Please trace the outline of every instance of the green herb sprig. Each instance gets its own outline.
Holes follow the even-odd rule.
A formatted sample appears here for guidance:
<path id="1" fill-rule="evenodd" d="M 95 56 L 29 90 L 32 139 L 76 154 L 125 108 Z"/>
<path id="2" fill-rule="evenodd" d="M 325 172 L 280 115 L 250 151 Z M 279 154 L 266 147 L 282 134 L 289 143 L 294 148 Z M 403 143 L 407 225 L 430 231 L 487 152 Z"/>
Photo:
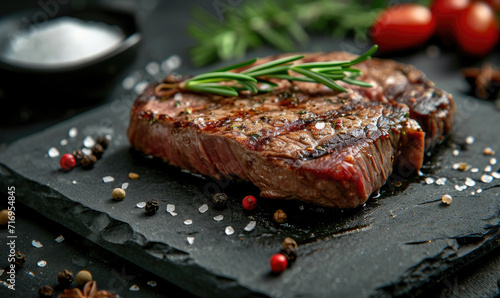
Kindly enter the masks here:
<path id="1" fill-rule="evenodd" d="M 346 92 L 345 88 L 336 83 L 335 80 L 340 80 L 350 84 L 365 87 L 371 87 L 371 85 L 365 82 L 355 79 L 362 74 L 361 70 L 351 67 L 371 58 L 378 48 L 376 44 L 372 48 L 362 55 L 352 60 L 346 61 L 338 61 L 303 63 L 294 65 L 293 62 L 305 57 L 305 55 L 295 55 L 275 60 L 262 64 L 254 66 L 240 72 L 229 72 L 231 71 L 254 64 L 258 59 L 250 60 L 213 71 L 195 76 L 182 82 L 174 84 L 163 83 L 158 85 L 155 90 L 157 96 L 167 97 L 179 91 L 188 90 L 203 93 L 207 93 L 216 94 L 224 96 L 238 96 L 240 91 L 248 90 L 253 94 L 271 92 L 276 84 L 268 80 L 274 78 L 292 81 L 302 81 L 307 82 L 320 83 L 334 90 L 342 92 Z M 294 75 L 293 73 L 299 74 L 303 76 Z"/>

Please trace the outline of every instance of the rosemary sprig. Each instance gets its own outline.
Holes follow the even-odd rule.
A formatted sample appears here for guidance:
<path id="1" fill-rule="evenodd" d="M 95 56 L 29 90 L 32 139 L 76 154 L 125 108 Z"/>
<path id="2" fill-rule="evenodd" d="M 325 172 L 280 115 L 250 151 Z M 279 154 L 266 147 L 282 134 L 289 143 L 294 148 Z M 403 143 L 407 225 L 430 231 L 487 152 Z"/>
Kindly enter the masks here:
<path id="1" fill-rule="evenodd" d="M 306 55 L 296 55 L 275 60 L 262 64 L 254 66 L 240 72 L 229 72 L 255 63 L 257 59 L 254 59 L 233 65 L 210 72 L 198 75 L 177 84 L 159 84 L 155 90 L 157 96 L 169 96 L 179 91 L 187 90 L 204 93 L 218 94 L 224 96 L 238 96 L 240 91 L 246 90 L 253 94 L 271 92 L 276 84 L 269 81 L 272 78 L 283 79 L 291 81 L 300 81 L 320 83 L 334 90 L 346 93 L 346 89 L 335 82 L 335 80 L 340 80 L 350 84 L 365 87 L 371 87 L 371 84 L 361 81 L 355 79 L 362 74 L 361 70 L 350 67 L 369 59 L 379 47 L 375 44 L 372 48 L 362 55 L 352 60 L 346 61 L 338 61 L 303 63 L 294 65 L 292 62 L 302 59 Z M 261 84 L 259 89 L 258 83 L 262 83 L 266 84 L 268 88 L 263 89 Z M 303 76 L 293 75 L 295 73 Z"/>

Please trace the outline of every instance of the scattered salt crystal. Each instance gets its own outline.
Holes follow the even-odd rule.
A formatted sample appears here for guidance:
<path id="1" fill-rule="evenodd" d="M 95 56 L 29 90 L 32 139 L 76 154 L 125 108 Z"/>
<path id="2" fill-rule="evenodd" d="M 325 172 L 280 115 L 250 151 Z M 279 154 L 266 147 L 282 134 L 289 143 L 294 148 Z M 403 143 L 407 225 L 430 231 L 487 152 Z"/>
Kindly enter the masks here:
<path id="1" fill-rule="evenodd" d="M 32 246 L 37 247 L 35 248 L 40 248 L 44 246 L 38 241 L 34 240 L 32 240 Z"/>
<path id="2" fill-rule="evenodd" d="M 83 141 L 83 145 L 87 148 L 91 148 L 95 145 L 95 141 L 91 136 L 87 136 Z"/>
<path id="3" fill-rule="evenodd" d="M 305 210 L 304 209 L 304 206 L 302 205 L 301 205 L 297 208 L 301 211 Z"/>
<path id="4" fill-rule="evenodd" d="M 420 176 L 424 176 L 423 171 L 422 173 L 419 169 L 418 174 Z"/>
<path id="5" fill-rule="evenodd" d="M 40 267 L 45 267 L 47 264 L 48 263 L 44 260 L 40 260 L 42 261 L 37 262 L 37 265 Z"/>
<path id="6" fill-rule="evenodd" d="M 130 183 L 126 182 L 122 184 L 121 188 L 124 190 L 126 190 L 128 188 L 129 184 Z"/>
<path id="7" fill-rule="evenodd" d="M 246 225 L 247 226 L 243 229 L 248 232 L 252 231 L 255 227 L 256 225 L 256 221 L 251 221 Z"/>
<path id="8" fill-rule="evenodd" d="M 146 202 L 140 202 L 136 204 L 136 207 L 140 208 L 144 208 L 146 206 Z"/>
<path id="9" fill-rule="evenodd" d="M 127 76 L 122 82 L 122 87 L 126 90 L 131 90 L 135 84 L 136 82 L 136 80 L 134 76 Z"/>
<path id="10" fill-rule="evenodd" d="M 492 166 L 493 165 L 497 164 L 497 159 L 495 158 L 491 158 L 489 162 Z"/>
<path id="11" fill-rule="evenodd" d="M 2 276 L 4 274 L 5 270 L 6 269 L 0 269 L 0 276 Z"/>
<path id="12" fill-rule="evenodd" d="M 454 156 L 458 156 L 460 153 L 460 151 L 456 149 L 454 151 L 453 149 L 453 154 Z"/>
<path id="13" fill-rule="evenodd" d="M 72 127 L 74 128 L 71 128 L 68 132 L 69 137 L 73 138 L 77 136 L 78 134 L 78 129 L 76 127 Z"/>
<path id="14" fill-rule="evenodd" d="M 134 91 L 138 94 L 144 93 L 143 92 L 146 88 L 148 85 L 148 83 L 144 81 L 140 81 L 142 82 L 137 83 L 135 87 L 134 86 Z"/>
<path id="15" fill-rule="evenodd" d="M 488 166 L 485 167 L 484 171 L 487 172 L 491 172 L 492 171 L 492 167 L 488 165 Z"/>
<path id="16" fill-rule="evenodd" d="M 477 168 L 473 168 L 470 170 L 472 173 L 476 173 L 479 172 L 479 169 Z"/>
<path id="17" fill-rule="evenodd" d="M 471 195 L 474 196 L 475 194 L 474 190 L 472 193 L 471 191 Z"/>
<path id="18" fill-rule="evenodd" d="M 75 180 L 72 181 L 73 184 L 77 184 L 78 182 Z"/>
<path id="19" fill-rule="evenodd" d="M 194 239 L 196 238 L 192 237 L 187 237 L 187 240 L 190 245 L 192 245 L 194 243 Z"/>
<path id="20" fill-rule="evenodd" d="M 139 286 L 138 286 L 135 284 L 134 284 L 128 289 L 131 291 L 139 291 L 140 290 Z"/>
<path id="21" fill-rule="evenodd" d="M 445 185 L 445 184 L 447 180 L 447 178 L 443 177 L 442 177 L 436 180 L 436 182 L 437 185 Z"/>
<path id="22" fill-rule="evenodd" d="M 455 185 L 455 189 L 458 191 L 462 191 L 466 189 L 468 187 L 465 185 L 461 186 L 457 185 Z"/>
<path id="23" fill-rule="evenodd" d="M 481 193 L 482 191 L 482 189 L 477 189 L 476 191 L 477 193 Z"/>
<path id="24" fill-rule="evenodd" d="M 177 216 L 177 213 L 173 211 L 169 212 L 172 216 Z"/>
<path id="25" fill-rule="evenodd" d="M 82 148 L 81 150 L 84 155 L 88 155 L 88 156 L 92 155 L 92 150 L 89 148 Z"/>
<path id="26" fill-rule="evenodd" d="M 315 124 L 315 128 L 319 130 L 323 129 L 324 128 L 326 124 L 323 122 L 319 122 Z"/>
<path id="27" fill-rule="evenodd" d="M 200 213 L 204 213 L 208 210 L 208 206 L 209 205 L 205 204 L 201 206 L 200 206 L 198 210 L 199 210 Z"/>
<path id="28" fill-rule="evenodd" d="M 175 205 L 173 204 L 168 204 L 166 210 L 167 212 L 171 212 L 175 211 Z"/>
<path id="29" fill-rule="evenodd" d="M 153 76 L 158 74 L 160 70 L 160 65 L 156 62 L 151 62 L 146 65 L 146 70 L 149 74 Z"/>
<path id="30" fill-rule="evenodd" d="M 63 139 L 60 141 L 60 145 L 63 146 L 67 145 L 68 144 L 68 140 L 67 139 Z"/>
<path id="31" fill-rule="evenodd" d="M 481 176 L 481 181 L 485 183 L 491 183 L 493 179 L 493 177 L 489 175 L 485 175 L 487 174 Z"/>
<path id="32" fill-rule="evenodd" d="M 169 72 L 176 69 L 180 66 L 181 62 L 181 60 L 179 56 L 177 55 L 172 55 L 167 59 L 163 61 L 161 65 L 161 69 L 165 72 Z"/>
<path id="33" fill-rule="evenodd" d="M 102 182 L 107 183 L 115 181 L 114 177 L 110 176 L 106 176 L 101 179 L 104 181 Z"/>
<path id="34" fill-rule="evenodd" d="M 227 226 L 225 229 L 226 236 L 227 235 L 232 235 L 234 233 L 234 229 L 230 226 Z"/>
<path id="35" fill-rule="evenodd" d="M 156 287 L 157 286 L 157 282 L 153 280 L 149 281 L 148 280 L 147 284 L 152 287 Z"/>
<path id="36" fill-rule="evenodd" d="M 431 184 L 435 182 L 435 179 L 431 178 L 432 177 L 427 177 L 426 179 L 425 177 L 425 181 L 427 184 Z"/>
<path id="37" fill-rule="evenodd" d="M 218 215 L 214 217 L 215 222 L 216 221 L 220 221 L 223 220 L 223 215 Z"/>
<path id="38" fill-rule="evenodd" d="M 49 157 L 54 158 L 59 156 L 60 154 L 59 150 L 57 148 L 53 147 L 51 147 L 48 151 L 48 153 Z"/>
<path id="39" fill-rule="evenodd" d="M 66 239 L 61 235 L 59 235 L 56 239 L 55 237 L 55 241 L 58 243 L 60 243 L 64 241 Z"/>
<path id="40" fill-rule="evenodd" d="M 470 187 L 476 186 L 474 185 L 476 184 L 474 180 L 468 177 L 467 177 L 465 182 L 465 186 L 466 185 Z"/>
<path id="41" fill-rule="evenodd" d="M 193 223 L 191 219 L 187 219 L 189 220 L 185 220 L 184 223 L 186 225 L 191 225 Z"/>
<path id="42" fill-rule="evenodd" d="M 456 170 L 460 168 L 460 164 L 458 163 L 454 163 L 452 167 L 452 168 Z"/>
<path id="43" fill-rule="evenodd" d="M 469 145 L 473 144 L 475 140 L 473 136 L 468 136 L 465 140 L 466 144 L 470 144 Z"/>
<path id="44" fill-rule="evenodd" d="M 109 141 L 113 140 L 112 139 L 112 136 L 110 134 L 106 134 L 108 135 L 105 135 L 105 138 Z"/>
<path id="45" fill-rule="evenodd" d="M 498 172 L 493 172 L 491 175 L 496 179 L 500 179 L 500 173 Z"/>
<path id="46" fill-rule="evenodd" d="M 33 272 L 29 271 L 28 274 L 33 277 L 35 277 L 35 274 Z"/>

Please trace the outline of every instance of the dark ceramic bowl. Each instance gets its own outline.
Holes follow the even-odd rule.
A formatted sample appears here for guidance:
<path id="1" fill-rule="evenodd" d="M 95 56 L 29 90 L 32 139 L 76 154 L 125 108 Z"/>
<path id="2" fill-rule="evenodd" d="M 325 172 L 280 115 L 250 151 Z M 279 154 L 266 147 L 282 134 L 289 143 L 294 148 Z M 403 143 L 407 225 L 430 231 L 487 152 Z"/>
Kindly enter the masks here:
<path id="1" fill-rule="evenodd" d="M 68 16 L 87 21 L 93 21 L 119 27 L 126 37 L 118 45 L 111 50 L 84 60 L 62 64 L 36 64 L 14 61 L 7 59 L 4 53 L 0 53 L 0 84 L 0 88 L 9 102 L 13 100 L 36 101 L 50 99 L 50 102 L 78 100 L 82 99 L 94 101 L 105 99 L 115 84 L 118 76 L 134 59 L 139 44 L 141 40 L 141 34 L 138 32 L 134 16 L 127 12 L 98 8 L 88 8 L 83 10 L 60 13 L 56 18 Z M 0 45 L 5 45 L 8 41 L 9 35 L 13 32 L 25 30 L 35 22 L 27 22 L 36 11 L 25 11 L 8 15 L 0 19 Z"/>

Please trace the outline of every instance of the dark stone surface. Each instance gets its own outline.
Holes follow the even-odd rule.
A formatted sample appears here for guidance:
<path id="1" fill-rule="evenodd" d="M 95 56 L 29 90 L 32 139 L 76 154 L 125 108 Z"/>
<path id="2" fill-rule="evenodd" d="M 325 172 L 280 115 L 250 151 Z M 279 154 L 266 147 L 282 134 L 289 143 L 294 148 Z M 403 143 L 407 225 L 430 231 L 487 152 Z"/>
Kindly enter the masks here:
<path id="1" fill-rule="evenodd" d="M 214 180 L 189 174 L 131 150 L 125 136 L 128 119 L 128 107 L 133 99 L 131 95 L 14 143 L 1 154 L 0 187 L 16 185 L 17 200 L 124 258 L 196 294 L 206 296 L 233 296 L 256 295 L 281 297 L 288 296 L 353 296 L 418 294 L 499 246 L 498 228 L 500 208 L 498 185 L 499 179 L 487 185 L 478 180 L 490 158 L 481 153 L 488 146 L 500 153 L 500 141 L 497 137 L 498 113 L 492 105 L 463 95 L 463 82 L 457 73 L 450 73 L 451 58 L 443 57 L 433 59 L 422 55 L 398 59 L 423 69 L 439 86 L 455 95 L 459 111 L 453 141 L 439 150 L 423 169 L 425 177 L 447 177 L 446 186 L 426 185 L 422 178 L 392 176 L 379 198 L 371 198 L 366 205 L 355 210 L 339 211 L 291 202 L 260 199 L 258 208 L 250 213 L 241 208 L 241 198 L 247 194 L 258 195 L 258 190 L 249 184 Z M 54 145 L 64 154 L 80 147 L 86 135 L 95 136 L 109 133 L 113 138 L 103 157 L 92 170 L 75 169 L 66 173 L 59 169 L 59 159 L 47 157 L 47 150 Z M 299 242 L 298 258 L 295 264 L 280 276 L 270 274 L 268 259 L 280 249 L 282 239 L 288 236 Z M 156 197 L 160 202 L 160 211 L 153 216 L 146 216 L 144 210 L 135 207 L 137 202 L 146 201 Z M 215 210 L 211 198 L 219 190 L 228 194 L 228 207 L 221 211 Z M 125 200 L 117 203 L 111 199 L 111 190 L 125 182 L 130 183 Z M 475 137 L 476 143 L 463 148 L 458 156 L 453 156 L 451 146 L 462 143 L 467 134 Z M 452 163 L 466 162 L 480 169 L 479 173 L 461 172 L 452 169 Z M 276 209 L 282 209 L 288 214 L 288 223 L 279 225 L 273 222 L 272 215 Z M 463 185 L 466 177 L 476 180 L 476 185 L 461 192 L 454 189 L 455 184 Z M 455 198 L 450 206 L 445 206 L 438 201 L 446 192 Z M 174 217 L 165 211 L 167 204 L 175 204 L 178 215 Z M 79 128 L 79 135 L 73 139 L 66 134 L 71 127 Z M 242 230 L 252 219 L 258 223 L 250 233 Z M 140 173 L 140 180 L 128 180 L 130 171 Z M 229 236 L 224 233 L 225 226 L 233 226 L 235 233 Z M 197 209 L 207 203 L 210 209 L 202 215 Z M 109 175 L 115 178 L 114 182 L 104 183 L 101 178 Z M 402 187 L 395 187 L 393 181 L 406 180 Z M 225 215 L 221 222 L 214 221 L 213 217 L 219 214 Z M 188 245 L 187 236 L 195 237 L 194 244 Z M 60 146 L 61 139 L 69 139 L 68 145 Z M 187 219 L 193 219 L 193 225 L 182 224 Z M 485 191 L 471 195 L 472 191 L 480 188 Z"/>

